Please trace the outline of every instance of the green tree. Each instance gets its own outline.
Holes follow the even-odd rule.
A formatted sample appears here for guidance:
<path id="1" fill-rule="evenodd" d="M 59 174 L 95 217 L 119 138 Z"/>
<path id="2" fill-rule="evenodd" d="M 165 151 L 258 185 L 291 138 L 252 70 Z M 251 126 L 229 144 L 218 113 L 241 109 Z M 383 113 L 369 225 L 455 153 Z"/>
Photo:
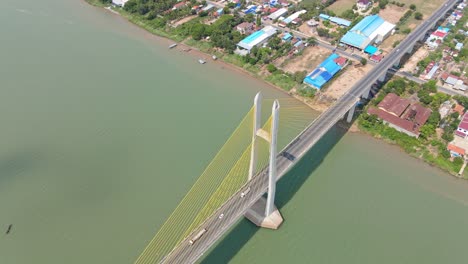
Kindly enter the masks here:
<path id="1" fill-rule="evenodd" d="M 414 4 L 412 4 L 408 7 L 412 10 L 415 11 L 416 9 L 416 5 Z"/>
<path id="2" fill-rule="evenodd" d="M 360 62 L 362 65 L 366 65 L 367 63 L 367 59 L 363 58 L 361 58 Z"/>
<path id="3" fill-rule="evenodd" d="M 424 124 L 420 129 L 420 134 L 423 138 L 428 139 L 433 135 L 435 134 L 435 127 L 431 124 Z"/>
<path id="4" fill-rule="evenodd" d="M 199 40 L 203 38 L 205 33 L 205 25 L 200 23 L 196 23 L 198 24 L 193 25 L 191 29 L 191 34 L 193 39 L 195 40 Z"/>
<path id="5" fill-rule="evenodd" d="M 414 18 L 417 20 L 422 20 L 423 18 L 423 14 L 419 12 L 415 12 L 414 14 Z"/>
<path id="6" fill-rule="evenodd" d="M 427 124 L 434 125 L 432 126 L 437 126 L 439 124 L 440 120 L 441 116 L 440 118 L 440 113 L 437 111 L 432 111 L 432 112 L 427 121 Z"/>
<path id="7" fill-rule="evenodd" d="M 315 46 L 317 43 L 317 39 L 314 37 L 310 37 L 307 39 L 307 43 L 310 45 Z"/>
<path id="8" fill-rule="evenodd" d="M 455 159 L 454 157 L 453 163 L 455 166 L 460 167 L 461 167 L 463 163 L 463 159 L 460 157 L 456 157 Z"/>

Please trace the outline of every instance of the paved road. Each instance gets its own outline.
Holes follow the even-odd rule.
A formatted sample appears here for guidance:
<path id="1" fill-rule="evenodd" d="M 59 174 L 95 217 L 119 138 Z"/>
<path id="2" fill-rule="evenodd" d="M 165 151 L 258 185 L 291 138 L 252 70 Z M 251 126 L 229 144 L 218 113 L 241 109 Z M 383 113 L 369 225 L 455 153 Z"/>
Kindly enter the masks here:
<path id="1" fill-rule="evenodd" d="M 360 95 L 364 94 L 372 84 L 393 65 L 399 60 L 405 49 L 413 44 L 425 34 L 430 28 L 428 23 L 423 23 L 404 40 L 391 52 L 365 76 L 352 87 L 350 91 L 341 97 L 334 105 L 324 112 L 281 152 L 277 157 L 278 175 L 278 179 L 285 175 L 288 170 L 294 166 L 295 162 L 301 158 L 336 122 L 344 116 L 346 112 L 358 102 Z M 241 218 L 248 208 L 266 192 L 268 183 L 267 168 L 258 174 L 234 195 L 209 218 L 187 238 L 178 245 L 163 261 L 165 263 L 193 263 L 199 258 L 230 228 Z M 435 21 L 441 18 L 458 0 L 449 0 L 430 16 L 429 21 Z M 188 241 L 202 229 L 207 229 L 201 238 L 192 245 Z M 293 160 L 287 159 L 282 155 L 285 151 L 296 158 Z M 250 192 L 242 198 L 239 194 L 248 188 L 250 188 Z M 223 214 L 222 218 L 218 217 Z"/>

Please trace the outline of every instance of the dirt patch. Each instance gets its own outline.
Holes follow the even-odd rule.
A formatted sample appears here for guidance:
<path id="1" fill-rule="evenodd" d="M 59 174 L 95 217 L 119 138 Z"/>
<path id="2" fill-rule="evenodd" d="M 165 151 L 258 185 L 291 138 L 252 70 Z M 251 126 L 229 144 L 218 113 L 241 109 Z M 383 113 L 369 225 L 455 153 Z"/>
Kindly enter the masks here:
<path id="1" fill-rule="evenodd" d="M 196 17 L 198 16 L 196 15 L 191 15 L 193 16 L 189 16 L 181 19 L 172 23 L 173 27 L 178 27 L 178 26 L 183 24 L 191 20 Z"/>
<path id="2" fill-rule="evenodd" d="M 383 18 L 385 20 L 391 23 L 396 24 L 407 10 L 407 7 L 399 7 L 395 5 L 388 4 L 385 9 L 381 9 L 379 13 L 379 16 Z"/>
<path id="3" fill-rule="evenodd" d="M 332 82 L 325 90 L 323 94 L 330 98 L 337 99 L 341 97 L 345 93 L 360 79 L 365 75 L 372 69 L 372 65 L 368 64 L 362 67 L 356 67 L 353 65 L 348 65 L 338 78 L 332 80 Z"/>
<path id="4" fill-rule="evenodd" d="M 429 52 L 425 47 L 421 47 L 410 57 L 401 70 L 404 71 L 412 73 L 414 73 L 415 70 L 419 61 L 428 56 Z"/>
<path id="5" fill-rule="evenodd" d="M 305 71 L 309 72 L 313 70 L 318 65 L 332 53 L 329 50 L 318 46 L 312 46 L 304 49 L 302 56 L 297 56 L 292 59 L 281 62 L 285 65 L 280 66 L 283 70 L 289 72 L 293 73 L 297 71 Z"/>
<path id="6" fill-rule="evenodd" d="M 388 53 L 393 49 L 393 44 L 397 41 L 401 41 L 406 36 L 399 34 L 395 34 L 388 37 L 388 38 L 383 41 L 383 43 L 378 47 Z"/>

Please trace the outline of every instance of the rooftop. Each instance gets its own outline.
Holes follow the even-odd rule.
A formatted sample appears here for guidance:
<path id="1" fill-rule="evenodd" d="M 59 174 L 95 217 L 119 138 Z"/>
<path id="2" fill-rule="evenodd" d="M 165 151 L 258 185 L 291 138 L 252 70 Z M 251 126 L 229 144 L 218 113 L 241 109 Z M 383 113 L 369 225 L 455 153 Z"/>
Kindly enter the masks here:
<path id="1" fill-rule="evenodd" d="M 393 93 L 388 93 L 385 97 L 378 105 L 378 109 L 379 108 L 398 117 L 402 115 L 402 114 L 406 109 L 409 106 L 410 102 L 408 99 L 404 99 Z"/>
<path id="2" fill-rule="evenodd" d="M 468 130 L 468 110 L 463 116 L 463 117 L 458 126 L 460 128 L 466 130 Z"/>

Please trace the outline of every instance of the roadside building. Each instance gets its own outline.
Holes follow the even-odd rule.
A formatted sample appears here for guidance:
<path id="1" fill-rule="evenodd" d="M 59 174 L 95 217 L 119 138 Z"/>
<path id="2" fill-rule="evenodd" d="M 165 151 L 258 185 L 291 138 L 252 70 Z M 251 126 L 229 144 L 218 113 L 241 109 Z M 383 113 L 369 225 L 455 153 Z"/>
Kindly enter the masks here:
<path id="1" fill-rule="evenodd" d="M 293 35 L 288 32 L 285 33 L 281 36 L 282 42 L 290 42 L 292 40 L 293 36 Z"/>
<path id="2" fill-rule="evenodd" d="M 255 24 L 253 23 L 248 22 L 244 22 L 236 26 L 236 30 L 242 34 L 247 35 L 247 34 L 251 34 L 254 29 Z"/>
<path id="3" fill-rule="evenodd" d="M 367 9 L 371 7 L 372 6 L 372 2 L 369 0 L 358 0 L 356 4 L 357 8 L 362 11 Z"/>
<path id="4" fill-rule="evenodd" d="M 428 80 L 432 79 L 439 68 L 439 65 L 433 61 L 426 67 L 425 72 L 425 76 L 424 74 L 423 79 Z"/>
<path id="5" fill-rule="evenodd" d="M 377 55 L 372 55 L 370 58 L 370 60 L 376 63 L 378 63 L 383 59 L 383 55 L 381 54 Z"/>
<path id="6" fill-rule="evenodd" d="M 303 82 L 317 89 L 321 89 L 323 85 L 333 78 L 334 74 L 335 75 L 343 68 L 338 63 L 342 64 L 342 59 L 337 53 L 333 53 L 326 59 L 315 69 L 305 77 Z"/>
<path id="7" fill-rule="evenodd" d="M 279 27 L 280 26 L 284 27 L 290 23 L 294 20 L 298 18 L 299 18 L 299 16 L 307 12 L 306 10 L 302 10 L 294 13 L 283 20 L 279 23 Z"/>
<path id="8" fill-rule="evenodd" d="M 320 18 L 323 20 L 327 20 L 340 26 L 350 27 L 348 26 L 350 26 L 352 22 L 348 20 L 337 17 L 333 17 L 325 14 L 320 14 L 319 17 Z"/>
<path id="9" fill-rule="evenodd" d="M 267 42 L 272 36 L 276 34 L 277 30 L 273 27 L 271 26 L 267 26 L 262 29 L 253 33 L 242 40 L 237 44 L 237 48 L 236 53 L 244 56 L 250 53 L 250 51 L 253 47 L 258 46 L 262 44 Z"/>
<path id="10" fill-rule="evenodd" d="M 287 14 L 288 10 L 287 8 L 281 8 L 274 12 L 269 15 L 268 18 L 271 20 L 275 20 L 282 16 L 285 16 L 283 15 Z"/>
<path id="11" fill-rule="evenodd" d="M 456 50 L 460 51 L 463 47 L 463 43 L 459 42 L 458 42 L 455 47 Z"/>
<path id="12" fill-rule="evenodd" d="M 456 132 L 455 130 L 455 135 L 460 136 L 458 137 L 466 138 L 468 135 L 468 110 L 463 116 L 458 126 Z"/>
<path id="13" fill-rule="evenodd" d="M 112 0 L 112 3 L 115 5 L 120 7 L 124 7 L 125 5 L 129 0 Z"/>
<path id="14" fill-rule="evenodd" d="M 441 44 L 444 39 L 448 34 L 449 30 L 449 28 L 439 26 L 437 30 L 432 33 L 431 34 L 427 39 L 425 42 L 426 46 L 431 49 L 435 49 L 436 48 Z"/>
<path id="15" fill-rule="evenodd" d="M 203 12 L 207 12 L 211 11 L 214 7 L 214 5 L 210 4 L 208 4 L 208 5 L 202 8 L 201 11 Z"/>
<path id="16" fill-rule="evenodd" d="M 368 111 L 369 114 L 377 115 L 385 123 L 399 131 L 414 137 L 419 137 L 419 130 L 426 122 L 432 111 L 429 109 L 424 107 L 418 103 L 411 104 L 408 99 L 404 99 L 393 93 L 389 93 L 379 104 L 378 107 L 370 107 Z"/>
<path id="17" fill-rule="evenodd" d="M 364 18 L 358 23 L 341 38 L 340 42 L 353 47 L 363 50 L 369 45 L 374 43 L 379 44 L 386 38 L 394 32 L 395 25 L 391 23 L 386 21 L 377 15 L 372 15 Z"/>

